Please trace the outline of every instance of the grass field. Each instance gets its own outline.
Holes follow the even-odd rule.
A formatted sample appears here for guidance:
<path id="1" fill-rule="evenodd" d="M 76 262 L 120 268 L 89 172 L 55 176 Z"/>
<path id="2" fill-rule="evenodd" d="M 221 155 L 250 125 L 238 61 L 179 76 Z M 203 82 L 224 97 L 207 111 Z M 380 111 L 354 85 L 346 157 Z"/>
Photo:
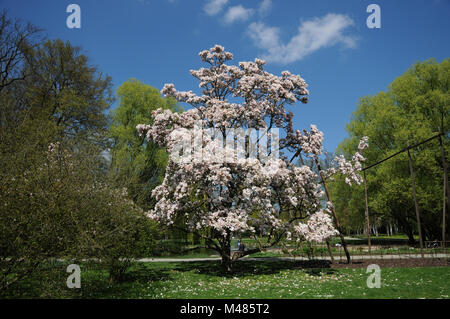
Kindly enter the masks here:
<path id="1" fill-rule="evenodd" d="M 65 283 L 68 275 L 63 264 L 55 264 L 44 271 L 39 277 L 35 277 L 7 292 L 1 298 L 152 298 L 184 298 L 189 299 L 204 298 L 378 298 L 450 298 L 450 267 L 392 268 L 382 268 L 381 273 L 381 288 L 368 288 L 366 282 L 368 275 L 365 268 L 347 269 L 340 268 L 310 269 L 301 269 L 290 261 L 238 262 L 235 266 L 235 272 L 231 275 L 224 275 L 218 262 L 212 261 L 205 262 L 135 263 L 122 283 L 110 283 L 107 272 L 94 265 L 82 265 L 81 289 L 67 289 Z"/>

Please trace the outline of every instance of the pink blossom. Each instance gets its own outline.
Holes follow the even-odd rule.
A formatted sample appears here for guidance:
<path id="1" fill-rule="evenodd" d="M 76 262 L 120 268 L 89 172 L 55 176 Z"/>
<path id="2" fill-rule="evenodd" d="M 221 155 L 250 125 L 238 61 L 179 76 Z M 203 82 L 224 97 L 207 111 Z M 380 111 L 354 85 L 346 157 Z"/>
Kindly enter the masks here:
<path id="1" fill-rule="evenodd" d="M 192 105 L 192 109 L 180 114 L 160 109 L 153 112 L 153 125 L 140 124 L 136 127 L 140 136 L 144 135 L 169 151 L 170 155 L 163 183 L 153 190 L 152 195 L 156 200 L 155 206 L 148 216 L 170 226 L 178 215 L 184 215 L 188 228 L 198 230 L 209 229 L 223 238 L 246 231 L 264 234 L 280 231 L 310 241 L 323 241 L 337 233 L 328 214 L 329 206 L 322 210 L 321 199 L 323 195 L 317 174 L 307 166 L 298 167 L 290 163 L 282 151 L 293 151 L 312 157 L 318 157 L 322 152 L 323 133 L 312 124 L 309 131 L 293 131 L 293 113 L 286 110 L 286 106 L 297 102 L 306 103 L 308 93 L 306 80 L 285 70 L 279 77 L 264 70 L 265 61 L 256 58 L 254 62 L 239 62 L 238 66 L 224 64 L 233 59 L 233 55 L 217 44 L 213 48 L 199 52 L 200 59 L 209 67 L 189 71 L 198 80 L 201 95 L 190 91 L 177 91 L 173 84 L 165 84 L 160 93 Z M 280 156 L 252 156 L 252 150 L 261 149 L 262 141 L 252 138 L 252 132 L 275 127 L 285 132 L 285 136 L 279 143 Z M 363 159 L 357 154 L 351 167 L 343 158 L 337 158 L 338 166 L 342 173 L 351 175 L 360 167 L 356 164 Z M 229 132 L 243 131 L 242 140 L 228 140 Z M 366 139 L 360 146 L 361 150 L 366 147 Z M 274 134 L 267 134 L 266 138 L 276 138 Z"/>

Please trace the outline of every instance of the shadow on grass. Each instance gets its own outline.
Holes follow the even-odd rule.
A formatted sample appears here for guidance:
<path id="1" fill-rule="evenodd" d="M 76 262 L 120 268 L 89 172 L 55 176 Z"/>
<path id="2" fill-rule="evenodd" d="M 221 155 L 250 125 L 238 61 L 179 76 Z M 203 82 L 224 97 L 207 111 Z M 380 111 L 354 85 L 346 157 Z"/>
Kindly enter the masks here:
<path id="1" fill-rule="evenodd" d="M 130 282 L 147 283 L 153 281 L 158 281 L 165 280 L 169 279 L 169 269 L 150 269 L 143 264 L 138 263 L 134 264 L 132 268 L 126 272 L 121 282 Z"/>
<path id="2" fill-rule="evenodd" d="M 153 288 L 152 283 L 156 283 L 170 280 L 171 267 L 149 267 L 142 263 L 134 263 L 128 270 L 120 281 L 116 282 L 110 281 L 108 270 L 101 264 L 93 262 L 85 262 L 80 264 L 81 270 L 81 289 L 69 289 L 66 284 L 66 280 L 69 275 L 66 270 L 67 263 L 49 263 L 45 264 L 31 276 L 14 284 L 4 291 L 0 291 L 0 299 L 15 298 L 85 298 L 140 298 L 145 293 L 150 295 L 156 293 L 158 285 Z"/>
<path id="3" fill-rule="evenodd" d="M 300 269 L 304 269 L 312 274 L 329 274 L 334 273 L 335 270 L 331 268 L 331 262 L 326 260 L 293 261 L 287 260 L 272 260 L 250 261 L 239 260 L 234 262 L 232 272 L 225 272 L 219 261 L 202 261 L 177 263 L 174 270 L 184 272 L 194 271 L 197 273 L 213 276 L 230 277 L 256 275 L 266 275 L 275 274 L 285 270 Z"/>
<path id="4" fill-rule="evenodd" d="M 158 288 L 157 285 L 153 287 L 152 283 L 164 282 L 165 281 L 170 280 L 170 268 L 155 267 L 157 268 L 148 267 L 143 263 L 133 263 L 133 264 L 119 281 L 115 282 L 110 282 L 108 271 L 99 267 L 93 267 L 86 271 L 84 275 L 81 298 L 142 298 L 149 294 L 150 296 L 156 292 Z"/>
<path id="5" fill-rule="evenodd" d="M 65 264 L 47 264 L 41 271 L 30 278 L 16 285 L 3 295 L 0 292 L 0 297 L 5 298 L 146 298 L 155 296 L 161 287 L 164 287 L 166 281 L 172 281 L 176 272 L 190 272 L 211 277 L 240 277 L 258 275 L 269 275 L 278 273 L 285 270 L 301 269 L 310 275 L 315 276 L 334 273 L 329 261 L 323 260 L 300 261 L 280 260 L 274 260 L 248 261 L 240 260 L 235 262 L 231 273 L 224 272 L 219 261 L 174 262 L 170 263 L 134 263 L 126 273 L 122 280 L 114 283 L 109 280 L 109 273 L 101 264 L 91 263 L 81 263 L 82 274 L 81 283 L 81 289 L 68 289 L 66 285 L 67 273 Z"/>

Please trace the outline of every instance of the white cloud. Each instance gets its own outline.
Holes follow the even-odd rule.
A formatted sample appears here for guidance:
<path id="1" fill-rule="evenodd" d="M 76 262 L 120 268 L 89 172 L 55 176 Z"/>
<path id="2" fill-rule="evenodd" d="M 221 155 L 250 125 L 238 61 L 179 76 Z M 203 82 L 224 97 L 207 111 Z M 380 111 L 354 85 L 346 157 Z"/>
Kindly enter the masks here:
<path id="1" fill-rule="evenodd" d="M 223 8 L 228 2 L 230 0 L 207 0 L 207 2 L 203 8 L 204 12 L 209 15 L 211 16 L 215 15 L 220 12 Z"/>
<path id="2" fill-rule="evenodd" d="M 260 22 L 256 23 L 256 22 L 249 25 L 248 33 L 259 47 L 264 49 L 271 50 L 271 48 L 275 49 L 280 47 L 279 40 L 279 34 L 280 30 L 276 27 L 269 27 Z"/>
<path id="3" fill-rule="evenodd" d="M 260 5 L 258 9 L 258 12 L 261 17 L 267 16 L 271 10 L 272 6 L 272 0 L 263 0 Z"/>
<path id="4" fill-rule="evenodd" d="M 229 8 L 224 17 L 224 22 L 228 24 L 230 24 L 236 21 L 245 21 L 249 19 L 249 18 L 253 13 L 253 9 L 247 9 L 242 6 L 242 5 L 238 5 Z"/>
<path id="5" fill-rule="evenodd" d="M 353 20 L 345 15 L 330 13 L 323 17 L 319 18 L 315 18 L 302 22 L 298 29 L 298 33 L 290 39 L 287 44 L 280 43 L 279 28 L 266 26 L 265 24 L 260 22 L 250 24 L 247 32 L 257 46 L 265 50 L 264 58 L 269 61 L 284 63 L 291 63 L 302 59 L 306 56 L 322 48 L 340 44 L 352 48 L 356 46 L 356 39 L 354 36 L 344 35 L 343 31 L 347 29 L 354 24 Z"/>

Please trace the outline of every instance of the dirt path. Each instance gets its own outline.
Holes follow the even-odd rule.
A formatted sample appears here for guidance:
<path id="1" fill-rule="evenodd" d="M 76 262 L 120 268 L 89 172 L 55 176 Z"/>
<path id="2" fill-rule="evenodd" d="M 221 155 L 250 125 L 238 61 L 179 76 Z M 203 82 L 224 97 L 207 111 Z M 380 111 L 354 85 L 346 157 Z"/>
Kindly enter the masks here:
<path id="1" fill-rule="evenodd" d="M 419 264 L 420 262 L 438 260 L 445 260 L 450 258 L 450 254 L 425 254 L 423 260 L 419 254 L 400 254 L 398 255 L 385 255 L 381 259 L 379 255 L 365 256 L 367 255 L 351 256 L 354 264 L 371 262 L 374 261 L 382 261 L 388 263 L 391 261 L 395 261 L 395 263 L 401 263 L 400 261 L 404 261 L 403 263 L 411 262 Z M 212 257 L 208 258 L 144 258 L 137 260 L 140 262 L 192 262 L 207 261 L 220 260 L 220 257 Z M 244 257 L 239 260 L 246 261 L 288 261 L 286 260 L 295 261 L 311 261 L 305 257 L 261 257 L 257 258 L 253 257 Z M 334 264 L 338 264 L 345 261 L 345 256 L 334 256 Z M 331 261 L 329 256 L 320 257 L 320 260 Z"/>

